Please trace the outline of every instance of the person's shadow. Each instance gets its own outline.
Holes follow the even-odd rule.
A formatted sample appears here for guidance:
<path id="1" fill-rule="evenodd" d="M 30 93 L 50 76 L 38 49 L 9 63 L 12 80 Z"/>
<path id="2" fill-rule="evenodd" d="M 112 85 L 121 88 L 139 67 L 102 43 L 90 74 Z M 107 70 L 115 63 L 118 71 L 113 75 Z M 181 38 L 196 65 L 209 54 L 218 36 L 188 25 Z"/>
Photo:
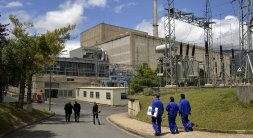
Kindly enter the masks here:
<path id="1" fill-rule="evenodd" d="M 161 133 L 161 136 L 163 136 L 170 133 L 171 132 L 165 132 Z"/>

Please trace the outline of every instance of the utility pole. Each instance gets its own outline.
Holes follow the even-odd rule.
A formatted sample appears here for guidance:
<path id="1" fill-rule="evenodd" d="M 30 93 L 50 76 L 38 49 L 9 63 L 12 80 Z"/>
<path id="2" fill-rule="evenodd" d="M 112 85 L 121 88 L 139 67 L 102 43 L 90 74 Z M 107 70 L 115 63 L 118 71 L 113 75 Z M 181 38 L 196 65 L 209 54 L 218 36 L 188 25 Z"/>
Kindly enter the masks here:
<path id="1" fill-rule="evenodd" d="M 166 15 L 164 20 L 165 36 L 165 50 L 163 63 L 166 80 L 166 85 L 170 84 L 171 85 L 175 84 L 176 74 L 175 76 L 176 59 L 175 52 L 176 54 L 175 37 L 175 19 L 194 25 L 203 28 L 204 30 L 205 43 L 207 47 L 207 52 L 210 47 L 211 47 L 213 43 L 212 32 L 212 24 L 215 22 L 211 22 L 212 17 L 211 14 L 211 9 L 210 5 L 209 0 L 206 0 L 205 11 L 205 18 L 202 18 L 194 16 L 193 13 L 188 13 L 174 8 L 174 0 L 167 0 L 168 4 L 166 9 Z M 210 63 L 210 54 L 206 54 L 205 73 L 206 71 L 207 79 L 207 83 L 211 82 L 211 77 L 212 75 Z"/>
<path id="2" fill-rule="evenodd" d="M 208 84 L 212 83 L 213 79 L 211 76 L 213 76 L 212 67 L 212 55 L 210 49 L 213 45 L 212 27 L 212 24 L 215 23 L 211 21 L 212 17 L 211 7 L 210 4 L 209 0 L 206 0 L 205 5 L 205 13 L 204 32 L 204 39 L 206 51 L 205 58 L 206 56 L 205 63 L 205 72 L 206 80 L 207 84 Z"/>
<path id="3" fill-rule="evenodd" d="M 239 8 L 239 16 L 240 20 L 239 25 L 239 38 L 240 54 L 239 67 L 236 72 L 240 72 L 239 79 L 240 79 L 240 83 L 245 82 L 247 82 L 248 83 L 253 76 L 253 68 L 251 64 L 251 58 L 249 58 L 252 53 L 252 43 L 253 15 L 253 1 L 251 0 L 238 0 Z M 237 0 L 233 0 L 232 2 L 236 1 Z"/>
<path id="4" fill-rule="evenodd" d="M 168 8 L 164 10 L 167 10 L 167 15 L 164 22 L 165 34 L 165 45 L 164 62 L 166 67 L 165 68 L 166 81 L 166 85 L 171 84 L 169 85 L 174 85 L 175 83 L 175 55 L 176 51 L 175 44 L 175 28 L 174 7 L 174 0 L 167 0 L 168 2 Z M 167 78 L 168 76 L 170 79 L 169 81 Z M 168 67 L 167 69 L 167 64 L 169 65 Z"/>
<path id="5" fill-rule="evenodd" d="M 50 69 L 50 82 L 49 95 L 49 111 L 51 111 L 51 89 L 52 85 L 51 80 L 51 73 L 52 71 Z"/>

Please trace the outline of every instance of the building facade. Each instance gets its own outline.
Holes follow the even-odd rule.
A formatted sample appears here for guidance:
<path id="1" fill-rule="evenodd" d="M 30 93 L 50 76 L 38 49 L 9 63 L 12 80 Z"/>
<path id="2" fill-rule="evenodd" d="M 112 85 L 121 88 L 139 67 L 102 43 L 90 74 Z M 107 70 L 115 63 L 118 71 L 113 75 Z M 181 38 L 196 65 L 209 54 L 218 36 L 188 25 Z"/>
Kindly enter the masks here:
<path id="1" fill-rule="evenodd" d="M 106 51 L 108 56 L 108 62 L 111 64 L 123 64 L 136 66 L 146 62 L 153 70 L 157 69 L 157 65 L 159 64 L 158 59 L 164 55 L 164 53 L 157 52 L 156 49 L 157 46 L 164 44 L 164 39 L 162 38 L 152 36 L 148 35 L 148 33 L 125 28 L 106 24 L 102 23 L 81 33 L 81 46 L 85 48 L 86 47 L 93 47 L 100 48 Z M 212 78 L 215 82 L 220 79 L 222 70 L 222 65 L 220 55 L 220 51 L 209 50 L 210 59 L 210 63 L 211 73 Z M 205 69 L 205 51 L 204 46 L 195 46 L 195 55 L 191 57 L 192 48 L 193 50 L 193 45 L 189 45 L 189 55 L 187 58 L 197 61 L 200 69 Z M 230 80 L 230 55 L 223 53 L 224 64 L 225 78 L 226 83 Z M 180 42 L 176 42 L 176 55 L 179 55 Z M 186 56 L 186 50 L 187 44 L 183 44 L 183 58 L 187 57 Z M 92 37 L 90 37 L 92 34 L 97 34 Z"/>
<path id="2" fill-rule="evenodd" d="M 79 100 L 89 102 L 95 102 L 100 104 L 113 105 L 127 105 L 128 102 L 127 97 L 127 87 L 123 88 L 125 87 L 78 87 L 77 89 L 76 87 L 76 92 L 75 96 L 77 100 Z"/>
<path id="3" fill-rule="evenodd" d="M 45 69 L 42 73 L 34 75 L 33 80 L 33 86 L 32 91 L 40 91 L 42 90 L 45 94 L 46 98 L 49 97 L 50 89 L 51 91 L 51 96 L 52 98 L 63 97 L 74 97 L 75 95 L 74 90 L 75 92 L 75 88 L 79 87 L 94 86 L 99 86 L 101 80 L 102 80 L 106 79 L 109 75 L 109 70 L 108 63 L 104 61 L 87 59 L 75 58 L 57 58 L 56 60 L 56 64 L 51 67 L 45 68 Z"/>

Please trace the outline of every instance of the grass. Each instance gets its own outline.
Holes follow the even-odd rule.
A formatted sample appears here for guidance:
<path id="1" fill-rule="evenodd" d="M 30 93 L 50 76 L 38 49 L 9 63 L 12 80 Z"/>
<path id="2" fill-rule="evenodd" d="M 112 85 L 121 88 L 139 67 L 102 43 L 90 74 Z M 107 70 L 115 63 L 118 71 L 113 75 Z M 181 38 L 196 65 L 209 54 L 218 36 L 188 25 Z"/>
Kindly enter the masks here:
<path id="1" fill-rule="evenodd" d="M 200 89 L 178 89 L 177 93 L 163 93 L 160 97 L 164 104 L 165 107 L 171 95 L 174 97 L 176 102 L 178 103 L 181 93 L 185 93 L 187 99 L 190 101 L 192 109 L 192 113 L 188 118 L 194 123 L 196 127 L 201 128 L 217 129 L 230 130 L 253 130 L 253 104 L 243 104 L 238 101 L 236 97 L 236 88 L 202 88 Z M 147 122 L 151 122 L 150 117 L 146 115 L 147 109 L 151 102 L 154 96 L 149 96 L 137 95 L 136 97 L 140 99 L 141 109 L 140 113 L 135 117 L 139 120 Z M 163 121 L 161 125 L 168 126 L 167 115 L 166 110 L 163 115 Z M 177 120 L 178 126 L 182 126 L 181 119 L 178 115 Z"/>
<path id="2" fill-rule="evenodd" d="M 28 112 L 25 110 L 17 109 L 14 105 L 6 103 L 0 103 L 0 134 L 2 134 L 14 128 L 16 128 L 28 123 L 34 122 L 34 121 L 42 119 L 51 115 L 53 114 L 45 111 L 42 111 L 35 109 L 34 108 L 32 112 Z"/>

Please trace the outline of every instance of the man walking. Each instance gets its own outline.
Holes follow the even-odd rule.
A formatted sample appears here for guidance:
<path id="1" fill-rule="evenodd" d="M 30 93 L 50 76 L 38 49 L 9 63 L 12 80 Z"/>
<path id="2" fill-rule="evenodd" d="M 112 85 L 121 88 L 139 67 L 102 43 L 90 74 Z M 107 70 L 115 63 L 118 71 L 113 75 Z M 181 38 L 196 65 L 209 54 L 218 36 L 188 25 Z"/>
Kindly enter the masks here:
<path id="1" fill-rule="evenodd" d="M 73 105 L 72 107 L 71 102 L 68 102 L 67 105 L 66 103 L 64 108 L 65 112 L 66 122 L 70 122 L 70 117 L 72 113 Z"/>
<path id="2" fill-rule="evenodd" d="M 162 101 L 158 98 L 161 96 L 157 95 L 155 99 L 152 102 L 152 115 L 154 115 L 156 108 L 158 109 L 157 114 L 157 116 L 156 117 L 152 116 L 152 125 L 155 132 L 155 136 L 160 136 L 161 134 L 161 127 L 162 117 L 164 109 Z"/>
<path id="3" fill-rule="evenodd" d="M 179 103 L 179 114 L 181 115 L 182 123 L 186 132 L 194 130 L 192 128 L 192 124 L 190 120 L 188 119 L 188 115 L 192 114 L 191 113 L 191 107 L 189 102 L 186 98 L 185 100 L 185 95 L 183 94 L 181 94 L 181 99 Z"/>
<path id="4" fill-rule="evenodd" d="M 167 103 L 166 108 L 167 113 L 168 111 L 168 116 L 169 126 L 171 133 L 174 134 L 179 133 L 178 130 L 178 128 L 176 124 L 176 117 L 178 113 L 179 108 L 178 106 L 174 101 L 174 97 L 170 97 L 170 102 Z"/>
<path id="5" fill-rule="evenodd" d="M 98 111 L 98 106 L 96 102 L 94 102 L 93 109 L 92 108 L 93 116 L 93 123 L 95 126 L 95 117 L 99 126 L 100 124 L 100 120 L 99 122 L 98 113 L 101 111 Z"/>
<path id="6" fill-rule="evenodd" d="M 76 101 L 75 102 L 74 107 L 75 121 L 75 122 L 79 122 L 80 112 L 81 107 L 79 103 Z"/>

